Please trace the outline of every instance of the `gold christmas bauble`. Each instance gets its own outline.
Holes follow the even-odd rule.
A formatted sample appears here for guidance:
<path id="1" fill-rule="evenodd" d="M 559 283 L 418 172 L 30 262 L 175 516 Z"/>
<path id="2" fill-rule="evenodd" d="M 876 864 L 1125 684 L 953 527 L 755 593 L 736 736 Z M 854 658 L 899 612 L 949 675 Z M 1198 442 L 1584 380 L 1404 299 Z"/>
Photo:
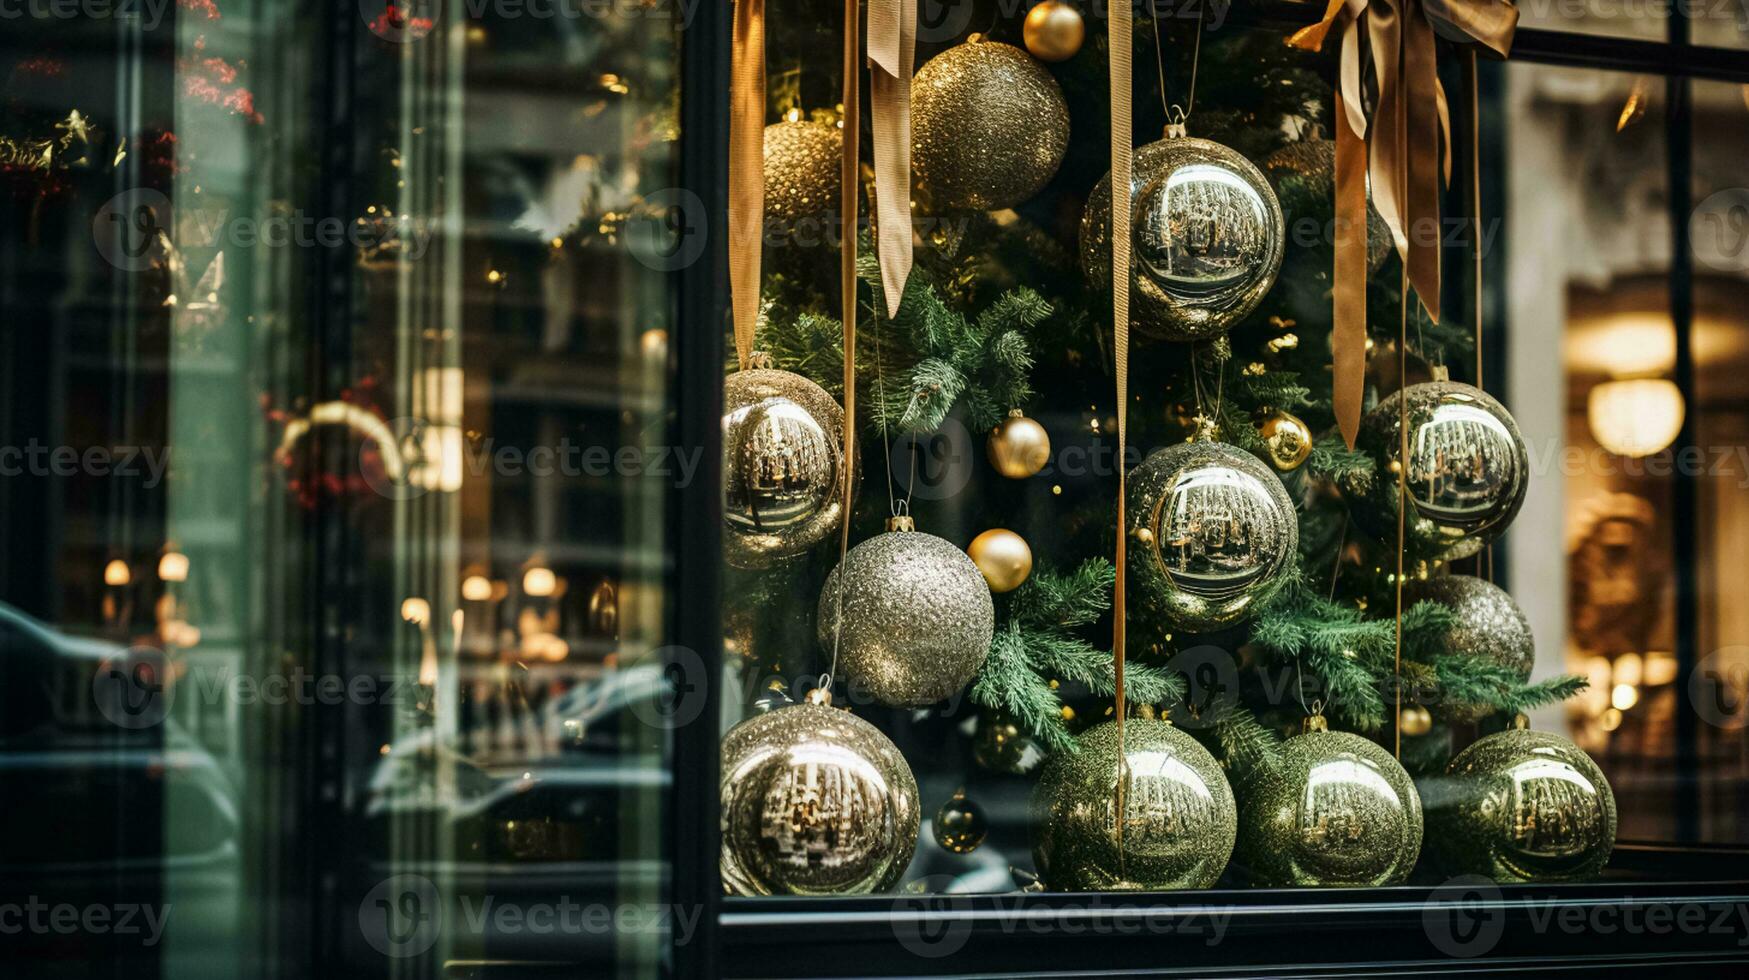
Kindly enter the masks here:
<path id="1" fill-rule="evenodd" d="M 1309 458 L 1313 443 L 1313 434 L 1307 425 L 1298 417 L 1288 412 L 1272 409 L 1263 414 L 1258 423 L 1258 434 L 1266 449 L 1271 465 L 1279 472 L 1289 472 L 1295 470 Z"/>
<path id="2" fill-rule="evenodd" d="M 962 788 L 939 809 L 932 824 L 932 832 L 937 843 L 944 849 L 955 854 L 970 854 L 983 843 L 988 831 L 988 822 L 981 806 L 967 798 Z"/>
<path id="3" fill-rule="evenodd" d="M 764 215 L 786 226 L 801 219 L 829 217 L 835 213 L 841 193 L 842 131 L 835 125 L 803 119 L 792 119 L 769 125 L 764 129 Z"/>
<path id="4" fill-rule="evenodd" d="M 1238 856 L 1255 884 L 1265 887 L 1306 886 L 1376 887 L 1403 883 L 1413 867 L 1422 845 L 1423 819 L 1420 799 L 1409 775 L 1391 754 L 1369 739 L 1353 733 L 1314 729 L 1284 742 L 1270 762 L 1253 770 L 1240 789 Z"/>
<path id="5" fill-rule="evenodd" d="M 983 532 L 973 539 L 967 549 L 967 553 L 984 577 L 992 592 L 1005 593 L 1017 588 L 1028 578 L 1033 565 L 1033 557 L 1027 542 L 1018 534 L 1007 529 L 995 528 Z"/>
<path id="6" fill-rule="evenodd" d="M 1303 181 L 1309 197 L 1324 207 L 1323 216 L 1328 218 L 1335 191 L 1335 141 L 1323 139 L 1306 139 L 1285 145 L 1264 159 L 1261 166 L 1280 193 L 1284 178 L 1295 177 Z M 1369 272 L 1377 272 L 1392 250 L 1391 234 L 1383 219 L 1374 206 L 1369 191 L 1367 203 L 1367 251 Z"/>
<path id="7" fill-rule="evenodd" d="M 1013 409 L 1002 422 L 992 429 L 987 440 L 987 454 L 991 463 L 1002 476 L 1019 480 L 1039 473 L 1050 460 L 1051 445 L 1048 433 L 1040 423 L 1024 415 L 1020 409 Z"/>
<path id="8" fill-rule="evenodd" d="M 1511 728 L 1480 739 L 1451 760 L 1443 780 L 1424 781 L 1423 796 L 1427 811 L 1429 845 L 1447 874 L 1477 874 L 1502 882 L 1584 881 L 1596 876 L 1609 860 L 1617 828 L 1617 811 L 1612 791 L 1597 763 L 1570 741 L 1552 733 Z"/>
<path id="9" fill-rule="evenodd" d="M 1412 559 L 1447 561 L 1472 556 L 1509 526 L 1522 504 L 1530 476 L 1527 446 L 1513 418 L 1497 400 L 1471 385 L 1444 380 L 1411 385 L 1378 403 L 1362 420 L 1355 447 L 1372 457 L 1375 468 L 1343 485 L 1354 521 L 1375 538 L 1394 546 L 1397 539 L 1402 438 L 1399 413 L 1407 415 L 1409 456 L 1405 481 L 1407 510 L 1404 519 L 1405 550 Z"/>
<path id="10" fill-rule="evenodd" d="M 1402 708 L 1398 717 L 1398 729 L 1404 736 L 1415 737 L 1426 735 L 1432 729 L 1432 718 L 1428 709 L 1420 705 L 1407 705 Z"/>
<path id="11" fill-rule="evenodd" d="M 1060 62 L 1074 56 L 1081 48 L 1085 35 L 1084 17 L 1075 7 L 1060 0 L 1043 0 L 1028 12 L 1023 25 L 1023 37 L 1026 48 L 1034 56 L 1047 62 Z"/>
<path id="12" fill-rule="evenodd" d="M 841 445 L 842 409 L 824 389 L 800 375 L 780 370 L 757 369 L 732 373 L 724 383 L 723 434 L 723 488 L 726 561 L 739 568 L 762 568 L 796 556 L 833 534 L 842 518 L 844 481 L 853 478 Z"/>
<path id="13" fill-rule="evenodd" d="M 1447 608 L 1453 615 L 1452 623 L 1427 637 L 1433 655 L 1480 659 L 1510 671 L 1517 683 L 1528 683 L 1535 663 L 1535 638 L 1527 619 L 1509 593 L 1484 579 L 1468 575 L 1453 574 L 1405 583 L 1404 594 L 1405 605 L 1431 601 Z M 1434 705 L 1443 719 L 1466 723 L 1478 721 L 1492 712 L 1486 705 L 1444 700 Z"/>
<path id="14" fill-rule="evenodd" d="M 895 745 L 874 726 L 848 712 L 813 702 L 778 707 L 740 723 L 724 737 L 721 752 L 722 877 L 726 891 L 738 895 L 798 895 L 863 894 L 884 891 L 898 882 L 915 852 L 920 822 L 918 790 L 912 771 Z"/>
<path id="15" fill-rule="evenodd" d="M 1078 751 L 1054 753 L 1042 770 L 1031 800 L 1033 855 L 1041 878 L 1052 890 L 1087 891 L 1210 887 L 1220 877 L 1232 852 L 1238 825 L 1234 797 L 1218 763 L 1194 738 L 1165 721 L 1141 718 L 1126 719 L 1121 759 L 1115 721 L 1089 729 L 1078 738 Z M 1120 778 L 1126 778 L 1121 853 L 1117 834 L 1116 790 Z"/>
<path id="16" fill-rule="evenodd" d="M 1067 148 L 1070 124 L 1066 101 L 1051 74 L 1021 49 L 974 35 L 966 42 L 934 57 L 917 72 L 912 83 L 913 158 L 920 194 L 928 211 L 997 210 L 1020 204 L 1038 192 L 1055 174 Z"/>
<path id="17" fill-rule="evenodd" d="M 835 650 L 844 675 L 883 705 L 919 707 L 936 703 L 963 690 L 984 663 L 993 634 L 994 610 L 990 589 L 979 570 L 966 553 L 940 537 L 910 529 L 907 518 L 888 531 L 857 544 L 828 576 L 817 607 L 817 637 L 821 650 L 829 656 Z"/>

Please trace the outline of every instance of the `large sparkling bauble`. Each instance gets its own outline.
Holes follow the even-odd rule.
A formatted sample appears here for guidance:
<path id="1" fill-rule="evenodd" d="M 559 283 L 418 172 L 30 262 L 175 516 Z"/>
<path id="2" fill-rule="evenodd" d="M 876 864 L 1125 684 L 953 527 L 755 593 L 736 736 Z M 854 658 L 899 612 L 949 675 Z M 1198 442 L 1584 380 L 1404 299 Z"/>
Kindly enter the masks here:
<path id="1" fill-rule="evenodd" d="M 1234 625 L 1280 587 L 1298 544 L 1297 513 L 1279 478 L 1255 456 L 1223 443 L 1201 440 L 1154 451 L 1129 475 L 1126 513 L 1133 544 L 1128 550 L 1131 576 L 1144 610 L 1187 632 L 1205 632 Z"/>
<path id="2" fill-rule="evenodd" d="M 1406 551 L 1415 559 L 1448 560 L 1472 556 L 1510 524 L 1523 501 L 1529 474 L 1528 450 L 1513 418 L 1495 399 L 1473 386 L 1449 381 L 1418 383 L 1391 395 L 1363 417 L 1356 445 L 1374 459 L 1375 471 L 1351 498 L 1353 519 L 1372 535 L 1394 545 L 1397 536 L 1399 444 L 1399 399 L 1407 399 L 1409 461 L 1406 478 L 1409 506 L 1405 519 Z"/>
<path id="3" fill-rule="evenodd" d="M 808 702 L 779 708 L 740 723 L 723 738 L 721 772 L 722 877 L 727 891 L 738 895 L 800 894 L 865 894 L 889 889 L 900 879 L 915 852 L 920 822 L 918 791 L 912 771 L 894 744 L 873 725 L 845 711 Z"/>
<path id="4" fill-rule="evenodd" d="M 1052 890 L 1087 891 L 1210 887 L 1221 876 L 1234 847 L 1237 823 L 1233 794 L 1216 760 L 1193 738 L 1165 721 L 1138 718 L 1125 721 L 1123 761 L 1119 757 L 1116 722 L 1107 722 L 1080 735 L 1079 751 L 1054 753 L 1046 763 L 1032 797 L 1031 814 L 1034 859 L 1041 878 Z M 1127 762 L 1121 861 L 1116 832 L 1116 790 L 1122 763 Z"/>
<path id="5" fill-rule="evenodd" d="M 1047 62 L 1060 62 L 1074 56 L 1081 49 L 1085 36 L 1085 22 L 1079 10 L 1062 0 L 1043 0 L 1028 11 L 1023 24 L 1023 38 L 1026 48 L 1034 56 Z"/>
<path id="6" fill-rule="evenodd" d="M 942 538 L 910 529 L 884 532 L 855 546 L 828 576 L 818 604 L 817 630 L 820 649 L 830 655 L 836 638 L 838 663 L 852 683 L 885 705 L 907 707 L 927 706 L 961 691 L 983 665 L 993 633 L 993 599 L 982 574 L 966 553 Z M 846 583 L 842 597 L 843 633 L 837 637 L 840 583 Z"/>
<path id="7" fill-rule="evenodd" d="M 842 130 L 832 124 L 798 119 L 769 124 L 764 131 L 764 212 L 766 217 L 785 225 L 806 218 L 819 218 L 832 215 L 839 204 L 841 179 Z"/>
<path id="8" fill-rule="evenodd" d="M 1032 476 L 1040 472 L 1049 461 L 1051 449 L 1048 433 L 1041 424 L 1015 409 L 991 431 L 987 441 L 987 453 L 991 463 L 1002 475 L 1011 479 L 1020 479 Z"/>
<path id="9" fill-rule="evenodd" d="M 1263 173 L 1241 155 L 1222 144 L 1190 137 L 1172 137 L 1136 149 L 1132 163 L 1132 235 L 1131 318 L 1134 329 L 1146 335 L 1173 341 L 1201 340 L 1221 335 L 1255 308 L 1273 284 L 1284 254 L 1284 218 L 1276 197 Z M 1081 224 L 1080 241 L 1082 268 L 1095 288 L 1110 285 L 1110 232 L 1111 184 L 1109 171 L 1089 196 Z"/>
<path id="10" fill-rule="evenodd" d="M 1238 857 L 1259 886 L 1377 886 L 1401 883 L 1407 878 L 1420 852 L 1423 829 L 1421 802 L 1411 778 L 1392 755 L 1367 738 L 1347 732 L 1313 731 L 1285 741 L 1274 764 L 1258 768 L 1241 788 Z"/>
<path id="11" fill-rule="evenodd" d="M 976 850 L 983 842 L 988 832 L 988 821 L 981 807 L 973 801 L 967 798 L 962 790 L 943 804 L 936 814 L 932 826 L 933 836 L 940 847 L 955 854 L 967 854 Z"/>
<path id="12" fill-rule="evenodd" d="M 1334 140 L 1310 139 L 1287 144 L 1264 159 L 1262 166 L 1279 193 L 1282 179 L 1289 176 L 1301 178 L 1309 194 L 1317 201 L 1327 203 L 1333 201 L 1335 189 L 1335 144 Z M 1392 243 L 1389 229 L 1373 204 L 1369 193 L 1367 212 L 1367 251 L 1369 271 L 1376 272 L 1390 254 Z"/>
<path id="13" fill-rule="evenodd" d="M 1482 738 L 1457 755 L 1447 767 L 1445 780 L 1424 784 L 1429 843 L 1440 864 L 1450 874 L 1477 874 L 1504 882 L 1582 881 L 1596 876 L 1609 860 L 1618 826 L 1614 796 L 1601 770 L 1589 756 L 1565 738 L 1546 732 L 1512 729 Z"/>
<path id="14" fill-rule="evenodd" d="M 1480 578 L 1466 575 L 1448 575 L 1432 579 L 1405 583 L 1405 603 L 1433 601 L 1452 609 L 1456 621 L 1432 640 L 1437 653 L 1480 658 L 1509 669 L 1521 683 L 1529 680 L 1535 660 L 1534 636 L 1524 615 L 1508 592 Z M 1460 722 L 1473 722 L 1490 713 L 1485 706 L 1453 703 L 1434 705 L 1443 717 Z"/>
<path id="15" fill-rule="evenodd" d="M 1048 71 L 1018 47 L 980 39 L 975 38 L 935 56 L 916 73 L 912 85 L 913 160 L 919 186 L 931 211 L 1004 209 L 1033 197 L 1055 174 L 1068 145 L 1069 117 L 1063 93 Z"/>
<path id="16" fill-rule="evenodd" d="M 968 545 L 967 552 L 984 577 L 993 593 L 1011 592 L 1027 579 L 1033 566 L 1033 557 L 1028 544 L 1021 536 L 1007 529 L 995 528 L 981 533 Z"/>
<path id="17" fill-rule="evenodd" d="M 851 477 L 841 446 L 842 410 L 835 400 L 814 382 L 792 372 L 760 369 L 733 373 L 724 381 L 723 474 L 726 560 L 740 568 L 761 568 L 800 554 L 832 534 L 843 517 L 843 481 Z"/>

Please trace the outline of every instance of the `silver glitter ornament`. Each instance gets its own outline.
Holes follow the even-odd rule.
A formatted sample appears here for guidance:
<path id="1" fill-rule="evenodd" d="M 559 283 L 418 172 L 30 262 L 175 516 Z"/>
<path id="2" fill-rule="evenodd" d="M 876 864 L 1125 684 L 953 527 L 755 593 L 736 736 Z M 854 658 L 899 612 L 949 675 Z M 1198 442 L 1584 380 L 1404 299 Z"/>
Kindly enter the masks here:
<path id="1" fill-rule="evenodd" d="M 768 125 L 763 132 L 765 216 L 784 225 L 806 218 L 818 218 L 834 214 L 839 202 L 841 183 L 842 132 L 836 125 L 795 118 Z"/>
<path id="2" fill-rule="evenodd" d="M 1257 458 L 1231 445 L 1202 439 L 1154 451 L 1129 475 L 1126 519 L 1133 544 L 1128 550 L 1134 592 L 1144 611 L 1186 632 L 1206 632 L 1236 624 L 1280 587 L 1298 543 L 1297 512 L 1278 476 Z"/>
<path id="3" fill-rule="evenodd" d="M 754 716 L 731 729 L 722 742 L 721 784 L 722 876 L 727 893 L 739 895 L 799 895 L 866 894 L 890 889 L 901 878 L 915 852 L 920 824 L 918 789 L 910 768 L 894 744 L 874 726 L 848 712 L 813 703 L 801 703 Z"/>
<path id="4" fill-rule="evenodd" d="M 1601 872 L 1612 851 L 1617 828 L 1617 813 L 1613 793 L 1601 770 L 1590 757 L 1567 739 L 1547 732 L 1513 728 L 1478 740 L 1450 761 L 1444 780 L 1424 782 L 1429 844 L 1441 867 L 1449 874 L 1477 874 L 1503 882 L 1586 881 Z"/>
<path id="5" fill-rule="evenodd" d="M 1284 252 L 1284 218 L 1278 201 L 1265 176 L 1239 153 L 1223 145 L 1198 138 L 1177 135 L 1136 149 L 1132 163 L 1132 239 L 1131 316 L 1133 328 L 1144 335 L 1172 341 L 1195 341 L 1220 336 L 1255 308 L 1276 280 Z M 1081 267 L 1096 289 L 1110 286 L 1110 237 L 1111 179 L 1108 171 L 1089 196 L 1080 225 Z"/>
<path id="6" fill-rule="evenodd" d="M 841 447 L 842 409 L 824 389 L 800 375 L 780 370 L 756 369 L 733 373 L 725 380 L 723 419 L 723 481 L 726 561 L 739 568 L 762 568 L 802 553 L 834 533 L 843 515 L 843 481 L 852 477 Z"/>
<path id="7" fill-rule="evenodd" d="M 1415 559 L 1448 561 L 1473 555 L 1509 525 L 1523 501 L 1529 474 L 1528 452 L 1516 422 L 1498 401 L 1474 386 L 1443 379 L 1415 384 L 1391 395 L 1363 417 L 1355 446 L 1373 458 L 1374 473 L 1346 486 L 1355 523 L 1380 540 L 1394 545 L 1397 533 L 1398 471 L 1400 452 L 1399 399 L 1407 399 L 1409 461 L 1406 479 L 1409 507 L 1405 519 L 1405 551 Z"/>
<path id="8" fill-rule="evenodd" d="M 1312 198 L 1327 205 L 1335 198 L 1335 141 L 1322 139 L 1309 139 L 1287 144 L 1263 160 L 1262 168 L 1279 192 L 1282 179 L 1289 176 L 1301 178 Z M 1374 206 L 1369 192 L 1367 206 L 1367 251 L 1369 272 L 1377 272 L 1392 251 L 1391 233 Z"/>
<path id="9" fill-rule="evenodd" d="M 895 518 L 889 531 L 857 544 L 828 576 L 817 606 L 817 634 L 822 654 L 830 658 L 836 646 L 838 664 L 851 683 L 883 704 L 913 708 L 932 704 L 963 690 L 984 663 L 993 634 L 994 604 L 985 578 L 965 552 L 944 539 L 912 529 L 908 518 Z M 842 599 L 843 635 L 837 635 L 840 584 L 848 578 Z"/>
<path id="10" fill-rule="evenodd" d="M 1528 681 L 1535 661 L 1534 635 L 1525 616 L 1508 592 L 1484 580 L 1469 575 L 1448 575 L 1428 580 L 1405 582 L 1405 604 L 1426 601 L 1436 602 L 1451 609 L 1456 621 L 1431 640 L 1436 653 L 1480 658 L 1509 669 L 1520 683 Z M 1457 703 L 1445 703 L 1432 705 L 1441 716 L 1456 722 L 1475 722 L 1491 712 L 1486 706 Z"/>
<path id="11" fill-rule="evenodd" d="M 1221 876 L 1233 849 L 1238 824 L 1233 795 L 1217 761 L 1193 738 L 1165 721 L 1139 718 L 1125 720 L 1123 760 L 1119 758 L 1116 722 L 1106 722 L 1078 737 L 1078 751 L 1053 753 L 1042 770 L 1031 801 L 1033 853 L 1039 876 L 1052 890 L 1071 891 L 1207 888 Z M 1121 856 L 1116 831 L 1116 789 L 1122 764 L 1127 764 Z"/>
<path id="12" fill-rule="evenodd" d="M 1068 145 L 1070 120 L 1065 99 L 1052 74 L 1020 48 L 972 35 L 967 42 L 942 52 L 918 70 L 912 81 L 913 159 L 920 195 L 927 211 L 994 210 L 1012 207 L 1032 197 L 1055 175 Z"/>
<path id="13" fill-rule="evenodd" d="M 1240 788 L 1238 859 L 1258 886 L 1379 886 L 1403 883 L 1415 864 L 1422 843 L 1423 821 L 1420 799 L 1410 776 L 1390 753 L 1362 735 L 1324 730 L 1322 718 L 1313 718 L 1305 733 L 1283 742 L 1275 759 L 1255 770 Z"/>

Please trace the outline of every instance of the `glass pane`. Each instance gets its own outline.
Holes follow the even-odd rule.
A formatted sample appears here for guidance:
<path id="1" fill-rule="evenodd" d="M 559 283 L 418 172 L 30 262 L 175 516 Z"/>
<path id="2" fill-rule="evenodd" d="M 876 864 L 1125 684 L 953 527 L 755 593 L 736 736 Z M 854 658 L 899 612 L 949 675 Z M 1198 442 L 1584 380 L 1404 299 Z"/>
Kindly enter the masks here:
<path id="1" fill-rule="evenodd" d="M 672 290 L 646 197 L 675 184 L 678 23 L 630 8 L 569 10 L 558 23 L 509 6 L 363 4 L 361 11 L 224 1 L 167 5 L 161 16 L 8 17 L 0 47 L 7 193 L 0 195 L 0 441 L 8 468 L 0 484 L 0 758 L 10 818 L 0 869 L 8 894 L 38 892 L 79 910 L 149 909 L 131 931 L 89 917 L 75 934 L 34 928 L 25 937 L 21 976 L 91 975 L 96 969 L 164 976 L 454 976 L 538 961 L 587 975 L 656 976 L 678 935 L 667 914 L 660 813 L 670 784 L 659 654 L 666 641 L 669 472 L 650 447 L 668 445 Z"/>
<path id="2" fill-rule="evenodd" d="M 1521 27 L 1566 31 L 1585 34 L 1663 41 L 1667 36 L 1670 4 L 1657 2 L 1643 3 L 1636 0 L 1532 0 L 1518 5 Z"/>
<path id="3" fill-rule="evenodd" d="M 1723 3 L 1714 1 L 1697 4 L 1692 8 L 1690 30 L 1693 44 L 1740 49 L 1749 47 L 1749 9 L 1738 3 Z"/>

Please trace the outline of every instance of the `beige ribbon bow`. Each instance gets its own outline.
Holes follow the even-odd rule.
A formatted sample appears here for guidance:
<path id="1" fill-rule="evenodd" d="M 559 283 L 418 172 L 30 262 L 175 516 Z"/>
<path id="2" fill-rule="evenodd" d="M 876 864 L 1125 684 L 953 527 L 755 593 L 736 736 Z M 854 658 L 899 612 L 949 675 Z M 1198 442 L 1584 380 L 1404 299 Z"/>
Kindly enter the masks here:
<path id="1" fill-rule="evenodd" d="M 910 165 L 911 143 L 911 81 L 914 65 L 917 16 L 916 0 L 870 0 L 868 8 L 867 57 L 871 70 L 871 96 L 877 251 L 888 316 L 896 315 L 913 261 Z"/>
<path id="2" fill-rule="evenodd" d="M 1333 367 L 1335 415 L 1345 441 L 1352 448 L 1358 428 L 1364 384 L 1366 241 L 1366 205 L 1369 176 L 1373 204 L 1386 225 L 1420 301 L 1434 323 L 1439 319 L 1441 229 L 1439 209 L 1439 179 L 1450 177 L 1449 110 L 1437 74 L 1434 34 L 1482 45 L 1504 58 L 1509 52 L 1519 13 L 1508 0 L 1330 0 L 1324 18 L 1289 37 L 1289 46 L 1319 51 L 1333 27 L 1341 36 L 1336 182 Z M 1370 121 L 1367 115 L 1364 84 L 1369 64 L 1378 96 Z"/>

